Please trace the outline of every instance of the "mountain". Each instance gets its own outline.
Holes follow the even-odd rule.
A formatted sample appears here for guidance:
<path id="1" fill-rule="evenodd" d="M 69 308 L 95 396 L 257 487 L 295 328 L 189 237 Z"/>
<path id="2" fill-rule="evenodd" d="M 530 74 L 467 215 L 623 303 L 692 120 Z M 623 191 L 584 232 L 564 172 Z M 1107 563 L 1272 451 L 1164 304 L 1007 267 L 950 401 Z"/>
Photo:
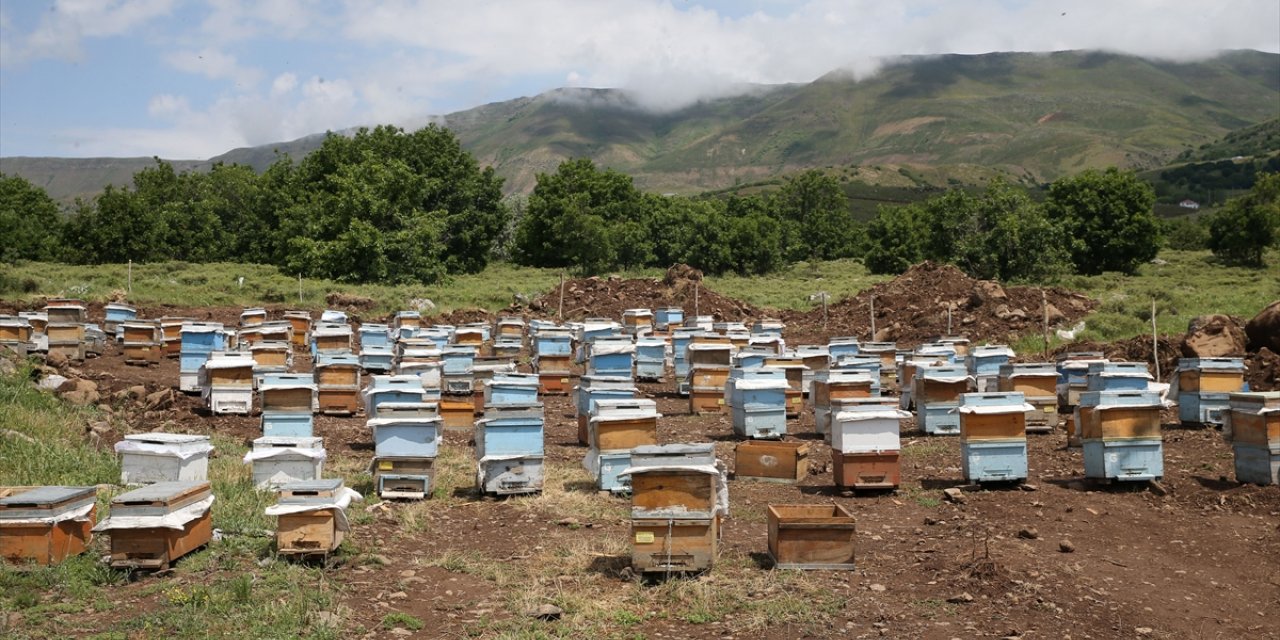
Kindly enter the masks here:
<path id="1" fill-rule="evenodd" d="M 834 72 L 811 83 L 748 87 L 741 95 L 704 101 L 675 111 L 659 113 L 644 109 L 625 91 L 605 89 L 561 89 L 454 113 L 441 118 L 482 163 L 491 164 L 506 179 L 508 192 L 529 192 L 538 173 L 553 171 L 562 159 L 583 155 L 634 176 L 640 187 L 660 192 L 693 192 L 766 179 L 805 168 L 891 165 L 926 170 L 952 166 L 975 167 L 1039 183 L 1088 168 L 1115 165 L 1145 170 L 1164 165 L 1185 151 L 1218 139 L 1231 131 L 1280 116 L 1280 55 L 1253 51 L 1229 51 L 1206 61 L 1178 63 L 1110 53 L 1070 51 L 1053 53 L 1002 53 L 903 58 L 888 63 L 877 75 L 860 81 Z M 150 159 L 0 158 L 0 171 L 25 175 L 60 199 L 91 193 L 96 185 L 122 182 Z M 202 162 L 184 162 L 180 167 L 201 168 L 213 162 L 243 162 L 261 170 L 281 152 L 298 158 L 318 146 L 322 135 L 290 142 L 236 150 Z"/>

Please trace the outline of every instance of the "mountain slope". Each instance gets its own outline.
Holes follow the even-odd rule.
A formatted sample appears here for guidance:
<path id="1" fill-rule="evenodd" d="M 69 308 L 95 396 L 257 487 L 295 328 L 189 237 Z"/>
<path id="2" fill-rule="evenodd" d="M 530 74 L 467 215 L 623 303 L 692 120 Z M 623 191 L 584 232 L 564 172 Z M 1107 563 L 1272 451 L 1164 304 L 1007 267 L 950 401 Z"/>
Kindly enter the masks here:
<path id="1" fill-rule="evenodd" d="M 528 192 L 539 172 L 552 172 L 561 160 L 582 155 L 635 176 L 640 187 L 658 191 L 688 192 L 727 187 L 810 167 L 884 164 L 923 167 L 978 165 L 1040 183 L 1090 167 L 1114 165 L 1144 169 L 1163 165 L 1185 150 L 1219 138 L 1229 131 L 1280 117 L 1280 55 L 1239 50 L 1197 63 L 1155 62 L 1131 56 L 1096 52 L 1012 53 L 906 58 L 893 62 L 874 77 L 859 82 L 837 72 L 807 84 L 748 87 L 738 96 L 705 101 L 673 112 L 655 113 L 639 108 L 626 92 L 606 89 L 563 89 L 471 109 L 443 117 L 467 148 L 506 179 L 508 192 Z M 65 198 L 64 183 L 72 183 L 82 194 L 92 186 L 90 163 L 84 160 L 3 158 L 0 170 L 25 176 L 49 187 L 54 198 Z M 244 162 L 261 170 L 281 152 L 299 157 L 319 145 L 320 136 L 231 152 L 205 162 Z M 97 184 L 117 181 L 129 161 L 104 161 Z M 78 176 L 73 181 L 60 176 L 64 167 Z"/>

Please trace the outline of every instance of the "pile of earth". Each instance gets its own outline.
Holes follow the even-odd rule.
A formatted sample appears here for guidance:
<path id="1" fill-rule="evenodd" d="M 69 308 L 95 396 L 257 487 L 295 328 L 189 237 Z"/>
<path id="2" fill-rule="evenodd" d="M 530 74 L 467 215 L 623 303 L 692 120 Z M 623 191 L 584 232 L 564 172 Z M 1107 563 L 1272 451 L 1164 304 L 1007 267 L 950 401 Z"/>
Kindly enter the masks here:
<path id="1" fill-rule="evenodd" d="M 563 316 L 565 320 L 577 320 L 590 317 L 620 318 L 625 310 L 634 308 L 655 309 L 666 307 L 681 307 L 687 315 L 708 315 L 722 321 L 741 321 L 760 316 L 761 311 L 748 303 L 728 297 L 707 289 L 702 285 L 703 273 L 686 265 L 680 264 L 670 268 L 663 279 L 624 279 L 616 276 L 583 278 L 568 280 L 528 304 L 528 310 L 534 314 L 552 318 L 557 316 L 563 289 Z M 509 311 L 518 312 L 524 310 L 514 305 Z"/>
<path id="2" fill-rule="evenodd" d="M 1129 339 L 1106 342 L 1078 341 L 1059 346 L 1051 350 L 1046 359 L 1051 361 L 1061 354 L 1072 352 L 1099 352 L 1107 359 L 1119 362 L 1144 362 L 1151 368 L 1153 348 L 1152 336 L 1137 336 Z M 1158 349 L 1161 378 L 1168 381 L 1182 355 L 1183 339 L 1175 337 L 1161 336 L 1158 341 Z M 1044 360 L 1032 356 L 1029 360 Z"/>
<path id="3" fill-rule="evenodd" d="M 950 335 L 964 336 L 976 343 L 1009 341 L 1021 334 L 1041 331 L 1046 311 L 1050 327 L 1067 327 L 1086 315 L 1096 306 L 1097 302 L 1082 294 L 1059 288 L 1005 287 L 995 282 L 974 279 L 952 265 L 925 262 L 914 266 L 898 277 L 876 285 L 829 307 L 825 329 L 822 308 L 784 314 L 783 318 L 797 337 L 808 339 L 824 335 L 844 335 L 879 341 L 895 341 L 901 346 L 910 347 L 948 334 L 948 309 L 951 317 Z M 872 336 L 870 316 L 873 300 L 876 332 Z"/>

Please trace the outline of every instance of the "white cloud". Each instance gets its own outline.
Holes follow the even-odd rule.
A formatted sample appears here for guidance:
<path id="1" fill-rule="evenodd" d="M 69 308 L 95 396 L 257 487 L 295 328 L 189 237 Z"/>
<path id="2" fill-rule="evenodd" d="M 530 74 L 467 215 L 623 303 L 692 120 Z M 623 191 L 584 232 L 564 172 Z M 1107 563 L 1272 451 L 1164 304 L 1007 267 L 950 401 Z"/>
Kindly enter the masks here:
<path id="1" fill-rule="evenodd" d="M 271 93 L 273 97 L 278 97 L 289 93 L 295 89 L 297 85 L 297 78 L 295 74 L 291 73 L 284 73 L 279 75 L 273 80 Z"/>
<path id="2" fill-rule="evenodd" d="M 255 85 L 262 79 L 263 73 L 260 69 L 241 66 L 235 56 L 209 47 L 200 50 L 188 50 L 173 52 L 167 56 L 167 62 L 174 68 L 184 72 L 201 75 L 214 80 L 227 79 L 246 89 Z"/>
<path id="3" fill-rule="evenodd" d="M 173 8 L 174 0 L 58 0 L 41 18 L 36 28 L 29 34 L 7 34 L 0 66 L 17 66 L 32 60 L 47 58 L 78 60 L 83 56 L 81 42 L 83 38 L 101 38 L 125 34 L 157 18 L 170 13 Z"/>

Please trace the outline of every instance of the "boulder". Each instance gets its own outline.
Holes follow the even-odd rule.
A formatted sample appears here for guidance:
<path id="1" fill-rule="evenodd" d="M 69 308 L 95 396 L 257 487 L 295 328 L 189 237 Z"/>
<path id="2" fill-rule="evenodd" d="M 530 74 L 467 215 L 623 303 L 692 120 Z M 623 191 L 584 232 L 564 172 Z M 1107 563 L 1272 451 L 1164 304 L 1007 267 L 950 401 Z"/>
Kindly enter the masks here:
<path id="1" fill-rule="evenodd" d="M 1183 340 L 1181 350 L 1184 357 L 1197 358 L 1241 356 L 1245 353 L 1246 337 L 1239 321 L 1233 317 L 1221 314 L 1196 317 L 1188 324 L 1188 331 Z"/>
<path id="2" fill-rule="evenodd" d="M 1067 317 L 1064 313 L 1051 303 L 1049 303 L 1046 307 L 1045 311 L 1049 325 L 1052 326 L 1056 325 L 1067 320 Z"/>
<path id="3" fill-rule="evenodd" d="M 99 395 L 96 391 L 86 390 L 76 390 L 60 393 L 61 397 L 73 404 L 81 406 L 86 406 L 97 403 L 99 399 Z"/>
<path id="4" fill-rule="evenodd" d="M 60 352 L 54 351 L 46 355 L 46 363 L 50 366 L 57 368 L 65 367 L 69 362 L 68 358 Z"/>
<path id="5" fill-rule="evenodd" d="M 1002 300 L 1007 299 L 1007 295 L 1002 286 L 993 281 L 981 281 L 976 285 L 983 297 L 989 299 Z"/>
<path id="6" fill-rule="evenodd" d="M 1244 330 L 1248 339 L 1248 347 L 1250 351 L 1257 351 L 1266 348 L 1274 352 L 1280 352 L 1280 300 L 1276 300 L 1266 307 L 1246 323 Z"/>

